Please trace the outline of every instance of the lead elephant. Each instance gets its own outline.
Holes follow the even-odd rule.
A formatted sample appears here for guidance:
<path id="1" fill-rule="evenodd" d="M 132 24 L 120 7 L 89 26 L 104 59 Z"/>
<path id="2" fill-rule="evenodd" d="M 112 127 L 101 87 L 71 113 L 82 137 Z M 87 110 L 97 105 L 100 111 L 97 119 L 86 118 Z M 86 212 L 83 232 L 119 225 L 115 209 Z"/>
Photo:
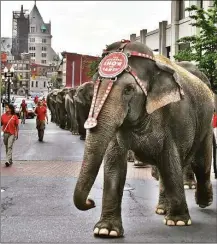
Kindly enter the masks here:
<path id="1" fill-rule="evenodd" d="M 166 225 L 190 225 L 191 221 L 185 197 L 182 168 L 190 163 L 197 178 L 197 189 L 195 195 L 196 203 L 201 207 L 207 207 L 212 203 L 213 197 L 210 176 L 212 153 L 212 135 L 213 95 L 209 88 L 199 79 L 181 67 L 164 57 L 155 58 L 150 48 L 139 42 L 117 42 L 108 46 L 104 54 L 103 64 L 99 66 L 100 81 L 97 81 L 98 91 L 94 94 L 97 98 L 92 100 L 93 106 L 99 115 L 87 120 L 84 127 L 89 128 L 86 140 L 83 162 L 74 192 L 74 203 L 77 208 L 84 211 L 95 207 L 95 202 L 87 197 L 95 181 L 104 156 L 104 181 L 103 198 L 101 218 L 94 228 L 94 234 L 101 236 L 113 236 L 118 237 L 124 235 L 124 230 L 122 224 L 121 205 L 127 170 L 127 151 L 132 150 L 141 161 L 146 162 L 157 167 L 160 175 L 160 189 L 158 207 L 166 213 L 164 221 Z"/>

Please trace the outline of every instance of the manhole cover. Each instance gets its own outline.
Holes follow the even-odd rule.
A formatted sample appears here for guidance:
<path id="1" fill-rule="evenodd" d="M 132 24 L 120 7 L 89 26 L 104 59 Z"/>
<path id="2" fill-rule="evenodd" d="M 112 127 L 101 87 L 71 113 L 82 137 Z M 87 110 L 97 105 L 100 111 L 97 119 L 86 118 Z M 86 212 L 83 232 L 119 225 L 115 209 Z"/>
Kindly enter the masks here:
<path id="1" fill-rule="evenodd" d="M 1 189 L 1 192 L 4 192 L 5 190 L 6 189 Z"/>
<path id="2" fill-rule="evenodd" d="M 134 190 L 134 188 L 130 187 L 124 187 L 124 191 Z"/>

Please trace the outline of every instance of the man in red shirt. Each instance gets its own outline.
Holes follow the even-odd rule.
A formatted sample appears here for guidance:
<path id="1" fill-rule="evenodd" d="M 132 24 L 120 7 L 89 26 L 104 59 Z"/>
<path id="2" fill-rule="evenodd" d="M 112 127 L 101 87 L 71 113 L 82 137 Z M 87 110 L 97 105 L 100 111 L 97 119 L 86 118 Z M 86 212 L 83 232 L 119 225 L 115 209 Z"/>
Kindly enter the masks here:
<path id="1" fill-rule="evenodd" d="M 19 122 L 18 118 L 15 113 L 14 106 L 10 104 L 8 104 L 5 106 L 6 112 L 1 117 L 1 125 L 3 126 L 2 131 L 4 133 L 4 137 L 3 137 L 6 150 L 6 156 L 7 160 L 5 164 L 6 166 L 7 167 L 13 164 L 12 157 L 12 152 L 14 141 L 19 138 L 18 137 L 19 127 L 18 128 Z"/>
<path id="2" fill-rule="evenodd" d="M 48 123 L 48 121 L 47 110 L 45 106 L 43 106 L 43 104 L 42 100 L 39 100 L 38 105 L 35 110 L 35 114 L 37 115 L 36 122 L 36 127 L 38 131 L 38 135 L 39 141 L 43 141 L 44 132 L 45 128 L 45 117 L 47 121 L 47 125 Z"/>
<path id="3" fill-rule="evenodd" d="M 38 96 L 36 95 L 34 99 L 35 104 L 39 103 L 38 102 Z"/>
<path id="4" fill-rule="evenodd" d="M 22 100 L 22 102 L 20 106 L 20 111 L 21 123 L 25 124 L 25 120 L 27 116 L 28 111 L 27 110 L 27 105 L 25 101 L 26 100 Z"/>

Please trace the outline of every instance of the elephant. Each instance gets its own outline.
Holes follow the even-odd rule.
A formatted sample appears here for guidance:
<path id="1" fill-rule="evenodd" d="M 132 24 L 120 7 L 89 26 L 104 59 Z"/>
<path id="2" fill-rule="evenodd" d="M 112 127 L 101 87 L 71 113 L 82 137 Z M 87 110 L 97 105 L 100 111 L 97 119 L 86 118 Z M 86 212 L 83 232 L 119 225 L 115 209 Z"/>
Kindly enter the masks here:
<path id="1" fill-rule="evenodd" d="M 62 88 L 64 89 L 60 89 L 57 93 L 56 102 L 57 100 L 57 115 L 59 123 L 60 128 L 65 129 L 67 129 L 67 113 L 65 107 L 65 97 L 68 92 L 69 88 Z"/>
<path id="2" fill-rule="evenodd" d="M 56 99 L 57 93 L 59 90 L 60 89 L 55 89 L 51 91 L 47 96 L 47 104 L 49 111 L 50 109 L 51 115 L 51 122 L 58 123 L 57 114 Z"/>
<path id="3" fill-rule="evenodd" d="M 81 140 L 85 140 L 86 136 L 86 129 L 84 128 L 84 124 L 88 116 L 90 108 L 93 95 L 93 88 L 94 84 L 91 80 L 91 82 L 86 82 L 84 83 L 78 87 L 74 96 L 75 105 L 76 109 L 76 115 L 78 126 L 78 130 L 80 137 Z"/>
<path id="4" fill-rule="evenodd" d="M 156 214 L 164 214 L 164 224 L 171 226 L 191 225 L 191 219 L 186 200 L 183 181 L 183 168 L 190 164 L 197 179 L 195 195 L 196 204 L 203 208 L 212 204 L 213 199 L 212 184 L 210 179 L 212 155 L 212 138 L 213 134 L 212 121 L 214 106 L 213 93 L 201 80 L 177 64 L 162 56 L 154 57 L 152 50 L 145 44 L 137 42 L 123 41 L 108 45 L 103 54 L 104 66 L 100 64 L 98 72 L 100 80 L 95 83 L 98 90 L 94 95 L 93 106 L 98 112 L 98 118 L 91 118 L 84 123 L 87 131 L 83 161 L 74 191 L 73 199 L 76 207 L 80 210 L 84 211 L 95 207 L 95 202 L 88 197 L 104 157 L 104 182 L 101 217 L 94 227 L 94 235 L 100 236 L 117 237 L 123 236 L 124 232 L 122 221 L 121 205 L 127 170 L 127 150 L 132 150 L 140 161 L 144 162 L 157 167 L 160 176 L 159 187 L 159 200 L 156 210 Z M 121 63 L 115 62 L 115 57 L 121 57 Z M 110 75 L 108 71 L 113 71 Z M 100 111 L 97 109 L 102 106 Z"/>
<path id="5" fill-rule="evenodd" d="M 74 96 L 76 92 L 76 88 L 70 88 L 68 92 L 65 97 L 65 107 L 67 114 L 67 121 L 68 129 L 73 133 L 71 134 L 77 135 L 78 133 L 78 125 L 76 117 L 76 109 L 75 105 Z"/>
<path id="6" fill-rule="evenodd" d="M 184 68 L 191 73 L 197 77 L 201 80 L 211 89 L 211 84 L 209 80 L 205 74 L 201 71 L 199 70 L 197 66 L 188 61 L 182 61 L 180 62 L 176 62 L 176 64 Z M 186 167 L 185 167 L 183 172 L 184 184 L 185 189 L 195 189 L 196 185 L 194 174 L 190 165 Z M 156 178 L 156 180 L 159 180 L 159 174 L 156 167 L 154 166 L 152 166 L 152 171 L 151 173 L 154 178 Z M 141 164 L 143 163 L 137 161 L 137 162 L 134 163 L 135 166 L 142 166 L 145 164 Z M 214 158 L 213 164 L 215 169 L 216 162 L 215 157 L 212 158 Z M 213 156 L 215 155 L 215 150 L 213 150 Z M 215 141 L 212 142 L 215 143 Z"/>

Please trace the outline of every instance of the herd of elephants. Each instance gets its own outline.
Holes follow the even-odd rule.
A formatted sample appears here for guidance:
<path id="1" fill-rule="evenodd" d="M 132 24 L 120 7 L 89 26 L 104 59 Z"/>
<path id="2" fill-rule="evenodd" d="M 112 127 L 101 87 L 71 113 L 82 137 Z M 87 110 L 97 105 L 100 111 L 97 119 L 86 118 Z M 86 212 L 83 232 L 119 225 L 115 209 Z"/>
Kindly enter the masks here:
<path id="1" fill-rule="evenodd" d="M 85 141 L 84 157 L 81 169 L 74 192 L 74 203 L 77 208 L 83 211 L 95 207 L 94 201 L 88 197 L 90 191 L 93 185 L 103 159 L 104 159 L 104 182 L 102 212 L 100 219 L 94 227 L 94 235 L 100 236 L 121 237 L 124 233 L 121 214 L 121 205 L 127 169 L 127 160 L 143 166 L 148 165 L 152 168 L 152 176 L 159 180 L 159 201 L 156 209 L 156 213 L 164 216 L 164 224 L 171 226 L 191 225 L 191 220 L 186 201 L 184 189 L 196 189 L 195 194 L 196 203 L 202 208 L 209 206 L 213 199 L 212 186 L 210 178 L 214 138 L 213 135 L 212 120 L 214 108 L 214 101 L 210 83 L 206 75 L 193 64 L 187 61 L 179 62 L 173 62 L 160 55 L 156 55 L 144 44 L 137 42 L 128 42 L 120 41 L 107 46 L 106 51 L 102 56 L 102 60 L 112 53 L 122 52 L 126 54 L 131 53 L 128 57 L 128 65 L 137 72 L 137 77 L 125 70 L 117 75 L 110 93 L 106 90 L 110 79 L 100 76 L 99 69 L 91 81 L 83 84 L 76 88 L 53 89 L 47 96 L 47 104 L 51 114 L 51 122 L 55 123 L 63 129 L 67 129 L 74 135 L 80 135 L 80 139 Z M 98 117 L 96 127 L 86 130 L 84 125 L 88 117 L 94 95 L 97 101 L 92 105 L 96 110 L 106 92 L 109 93 Z M 138 77 L 141 79 L 147 92 L 145 94 L 138 84 Z M 94 93 L 95 82 L 100 78 L 100 84 L 98 92 Z M 131 54 L 136 52 L 142 54 L 145 58 Z"/>

